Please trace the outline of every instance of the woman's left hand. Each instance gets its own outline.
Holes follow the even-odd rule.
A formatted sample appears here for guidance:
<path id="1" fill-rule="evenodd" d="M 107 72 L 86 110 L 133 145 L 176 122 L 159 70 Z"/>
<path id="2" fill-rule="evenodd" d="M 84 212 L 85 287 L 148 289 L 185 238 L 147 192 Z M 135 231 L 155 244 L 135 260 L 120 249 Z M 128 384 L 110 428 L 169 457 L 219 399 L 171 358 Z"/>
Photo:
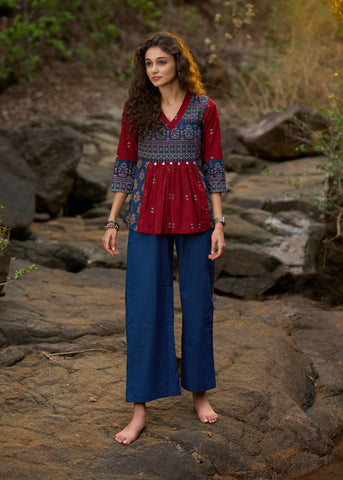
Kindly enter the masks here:
<path id="1" fill-rule="evenodd" d="M 222 223 L 218 222 L 215 226 L 211 238 L 211 253 L 207 257 L 211 260 L 215 260 L 221 256 L 224 250 L 225 246 L 224 232 L 224 228 Z"/>

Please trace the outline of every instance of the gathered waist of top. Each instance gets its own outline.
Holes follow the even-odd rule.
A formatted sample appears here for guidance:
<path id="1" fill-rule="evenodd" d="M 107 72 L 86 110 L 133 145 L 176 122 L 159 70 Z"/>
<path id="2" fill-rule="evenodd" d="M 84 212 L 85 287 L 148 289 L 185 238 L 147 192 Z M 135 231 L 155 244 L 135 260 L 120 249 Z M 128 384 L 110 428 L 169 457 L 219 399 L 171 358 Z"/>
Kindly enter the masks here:
<path id="1" fill-rule="evenodd" d="M 196 161 L 186 162 L 177 162 L 158 161 L 147 164 L 145 182 L 140 206 L 137 231 L 144 233 L 162 234 L 171 233 L 194 233 L 204 231 L 211 227 L 210 211 L 206 188 Z"/>
<path id="2" fill-rule="evenodd" d="M 148 166 L 153 165 L 190 165 L 196 165 L 197 163 L 196 161 L 192 160 L 193 161 L 183 160 L 176 160 L 168 161 L 164 160 L 154 161 L 146 160 L 148 164 Z"/>

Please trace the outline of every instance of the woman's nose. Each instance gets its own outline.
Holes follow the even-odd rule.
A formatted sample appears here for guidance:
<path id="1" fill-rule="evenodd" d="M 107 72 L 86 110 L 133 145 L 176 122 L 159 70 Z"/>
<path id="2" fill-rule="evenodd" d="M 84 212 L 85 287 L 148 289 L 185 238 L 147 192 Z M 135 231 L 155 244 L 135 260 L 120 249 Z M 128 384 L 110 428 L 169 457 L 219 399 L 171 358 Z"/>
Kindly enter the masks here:
<path id="1" fill-rule="evenodd" d="M 153 64 L 152 68 L 152 72 L 155 73 L 158 71 L 158 65 L 157 64 Z"/>

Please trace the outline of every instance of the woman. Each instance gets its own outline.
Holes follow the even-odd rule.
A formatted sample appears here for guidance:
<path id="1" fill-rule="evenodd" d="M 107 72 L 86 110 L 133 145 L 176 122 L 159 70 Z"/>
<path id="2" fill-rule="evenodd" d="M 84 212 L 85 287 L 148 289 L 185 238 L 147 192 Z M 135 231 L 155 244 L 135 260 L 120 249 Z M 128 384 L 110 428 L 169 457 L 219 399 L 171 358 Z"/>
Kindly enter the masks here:
<path id="1" fill-rule="evenodd" d="M 117 218 L 128 194 L 132 196 L 124 219 L 129 228 L 125 302 L 126 306 L 127 372 L 126 401 L 134 404 L 132 421 L 115 438 L 120 443 L 127 445 L 135 441 L 146 424 L 146 402 L 163 397 L 181 394 L 175 352 L 173 317 L 173 249 L 175 243 L 178 254 L 180 289 L 183 316 L 181 386 L 192 393 L 194 405 L 199 418 L 204 423 L 214 423 L 218 417 L 209 403 L 206 391 L 215 387 L 213 352 L 213 306 L 214 260 L 220 257 L 225 246 L 224 240 L 221 195 L 226 189 L 218 114 L 215 103 L 205 95 L 198 68 L 189 51 L 178 37 L 169 33 L 158 33 L 137 48 L 134 57 L 133 75 L 122 119 L 122 127 L 114 169 L 113 180 L 114 199 L 103 239 L 105 250 L 112 256 L 118 255 L 116 245 L 119 228 Z"/>

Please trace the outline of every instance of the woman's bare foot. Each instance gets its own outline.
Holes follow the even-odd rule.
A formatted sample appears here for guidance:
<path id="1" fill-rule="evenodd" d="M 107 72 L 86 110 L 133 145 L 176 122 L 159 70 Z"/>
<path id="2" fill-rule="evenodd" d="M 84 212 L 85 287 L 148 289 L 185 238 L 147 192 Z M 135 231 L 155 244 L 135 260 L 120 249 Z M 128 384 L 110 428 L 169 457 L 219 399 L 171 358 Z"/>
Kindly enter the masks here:
<path id="1" fill-rule="evenodd" d="M 128 445 L 135 441 L 139 436 L 141 432 L 146 426 L 146 408 L 145 403 L 134 403 L 134 409 L 132 419 L 130 423 L 121 431 L 115 436 L 115 440 L 119 443 L 126 445 Z"/>
<path id="2" fill-rule="evenodd" d="M 213 423 L 217 421 L 217 415 L 214 411 L 209 403 L 207 396 L 207 391 L 203 392 L 193 392 L 192 394 L 193 398 L 194 406 L 197 412 L 199 419 L 204 423 Z"/>

